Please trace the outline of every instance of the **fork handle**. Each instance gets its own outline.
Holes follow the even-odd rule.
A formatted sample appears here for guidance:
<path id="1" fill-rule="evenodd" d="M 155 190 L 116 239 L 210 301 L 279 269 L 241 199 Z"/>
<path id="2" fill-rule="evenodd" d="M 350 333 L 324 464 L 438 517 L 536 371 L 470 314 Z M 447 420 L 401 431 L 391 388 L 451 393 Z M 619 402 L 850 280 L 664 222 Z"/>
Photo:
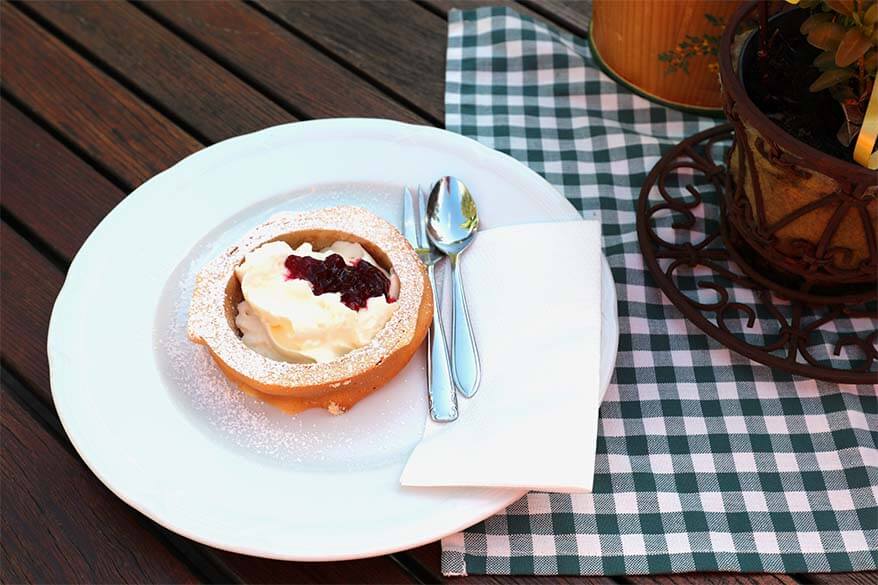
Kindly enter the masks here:
<path id="1" fill-rule="evenodd" d="M 433 265 L 428 265 L 428 274 L 430 282 L 434 294 L 433 313 L 433 324 L 427 335 L 428 345 L 427 361 L 428 383 L 428 393 L 431 419 L 438 422 L 450 422 L 458 419 L 458 407 L 455 389 L 452 379 L 447 345 L 437 299 Z"/>

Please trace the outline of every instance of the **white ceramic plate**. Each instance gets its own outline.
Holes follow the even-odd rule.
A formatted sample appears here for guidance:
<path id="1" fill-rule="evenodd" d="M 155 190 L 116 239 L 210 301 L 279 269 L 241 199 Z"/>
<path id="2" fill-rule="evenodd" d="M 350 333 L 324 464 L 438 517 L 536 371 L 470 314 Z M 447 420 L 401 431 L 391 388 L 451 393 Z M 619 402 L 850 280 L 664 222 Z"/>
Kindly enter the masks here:
<path id="1" fill-rule="evenodd" d="M 186 342 L 183 329 L 194 273 L 203 263 L 275 211 L 308 209 L 340 204 L 361 204 L 399 225 L 403 184 L 427 184 L 444 173 L 461 177 L 477 195 L 483 228 L 521 223 L 565 220 L 580 217 L 573 207 L 543 179 L 513 159 L 463 137 L 440 130 L 380 120 L 338 119 L 285 125 L 229 140 L 198 152 L 139 187 L 106 217 L 77 254 L 52 313 L 48 345 L 53 397 L 66 432 L 88 466 L 121 499 L 164 526 L 196 541 L 231 551 L 286 560 L 340 560 L 384 554 L 424 544 L 478 522 L 524 495 L 520 489 L 402 488 L 397 481 L 408 454 L 420 438 L 427 410 L 424 388 L 423 351 L 390 383 L 339 418 L 314 410 L 290 418 L 235 390 L 217 371 L 202 348 Z M 602 384 L 610 383 L 618 339 L 615 288 L 606 262 L 604 266 Z"/>

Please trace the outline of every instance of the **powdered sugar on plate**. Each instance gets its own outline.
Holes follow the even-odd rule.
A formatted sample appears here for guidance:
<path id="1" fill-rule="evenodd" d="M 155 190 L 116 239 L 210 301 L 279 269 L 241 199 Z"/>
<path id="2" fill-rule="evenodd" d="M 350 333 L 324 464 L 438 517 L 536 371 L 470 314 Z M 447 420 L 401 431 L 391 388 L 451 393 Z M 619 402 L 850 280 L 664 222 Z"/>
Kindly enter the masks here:
<path id="1" fill-rule="evenodd" d="M 285 466 L 334 470 L 364 469 L 403 461 L 420 438 L 427 410 L 424 353 L 419 351 L 406 368 L 383 388 L 364 399 L 342 416 L 334 416 L 324 410 L 311 410 L 295 415 L 286 414 L 242 392 L 221 373 L 204 347 L 190 342 L 186 334 L 187 315 L 196 272 L 213 257 L 255 226 L 279 212 L 308 210 L 341 205 L 354 205 L 365 208 L 399 226 L 401 213 L 401 186 L 374 184 L 327 184 L 268 200 L 240 212 L 209 233 L 180 263 L 165 285 L 155 324 L 155 356 L 169 392 L 195 426 L 215 440 L 244 455 L 261 457 Z"/>

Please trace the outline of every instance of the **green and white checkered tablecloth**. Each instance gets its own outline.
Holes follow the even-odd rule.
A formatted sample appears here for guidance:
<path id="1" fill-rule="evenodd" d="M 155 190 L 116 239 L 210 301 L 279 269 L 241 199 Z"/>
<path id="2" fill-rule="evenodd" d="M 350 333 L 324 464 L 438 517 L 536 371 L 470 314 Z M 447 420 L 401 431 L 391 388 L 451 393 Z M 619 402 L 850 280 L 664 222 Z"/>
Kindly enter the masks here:
<path id="1" fill-rule="evenodd" d="M 718 122 L 655 105 L 635 95 L 601 73 L 584 41 L 504 8 L 484 8 L 450 13 L 446 81 L 446 127 L 515 157 L 545 177 L 580 210 L 601 210 L 604 248 L 617 285 L 621 339 L 615 375 L 601 410 L 594 494 L 581 495 L 531 493 L 498 515 L 442 541 L 442 569 L 444 574 L 623 574 L 698 571 L 815 572 L 875 569 L 878 562 L 878 400 L 874 386 L 841 386 L 792 376 L 755 363 L 719 345 L 688 322 L 663 295 L 645 271 L 635 232 L 635 203 L 643 181 L 664 150 L 681 139 Z"/>

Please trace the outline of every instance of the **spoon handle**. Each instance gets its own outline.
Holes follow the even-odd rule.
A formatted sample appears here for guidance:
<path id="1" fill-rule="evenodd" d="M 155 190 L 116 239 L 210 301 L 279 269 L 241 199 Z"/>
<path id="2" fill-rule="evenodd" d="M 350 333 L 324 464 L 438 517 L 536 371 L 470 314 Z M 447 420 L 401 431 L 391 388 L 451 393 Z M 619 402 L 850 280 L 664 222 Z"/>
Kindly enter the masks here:
<path id="1" fill-rule="evenodd" d="M 452 374 L 455 385 L 462 395 L 468 398 L 474 396 L 479 386 L 480 376 L 480 367 L 478 353 L 471 326 L 460 269 L 460 255 L 449 256 L 452 270 Z"/>
<path id="2" fill-rule="evenodd" d="M 427 359 L 428 391 L 431 418 L 438 422 L 450 422 L 458 419 L 458 404 L 450 368 L 448 350 L 442 321 L 440 317 L 438 301 L 435 297 L 436 286 L 434 276 L 434 265 L 428 265 L 428 272 L 429 280 L 434 292 L 433 319 L 433 324 L 427 335 L 428 347 Z"/>

